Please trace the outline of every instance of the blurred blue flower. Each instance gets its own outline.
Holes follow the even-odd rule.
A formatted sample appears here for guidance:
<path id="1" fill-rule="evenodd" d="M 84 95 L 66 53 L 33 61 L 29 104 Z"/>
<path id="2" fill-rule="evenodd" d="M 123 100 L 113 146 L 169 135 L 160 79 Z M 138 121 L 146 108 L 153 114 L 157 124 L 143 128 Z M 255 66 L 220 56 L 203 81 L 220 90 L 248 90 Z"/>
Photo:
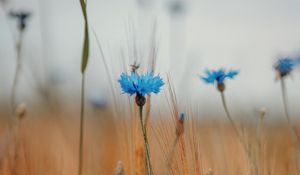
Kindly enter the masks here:
<path id="1" fill-rule="evenodd" d="M 185 113 L 182 112 L 181 114 L 180 112 L 179 121 L 183 123 L 185 119 Z"/>
<path id="2" fill-rule="evenodd" d="M 18 26 L 20 31 L 23 31 L 26 27 L 26 23 L 27 19 L 31 16 L 31 13 L 26 11 L 12 11 L 9 13 L 10 17 L 14 18 L 18 20 Z"/>
<path id="3" fill-rule="evenodd" d="M 287 57 L 286 58 L 282 58 L 277 61 L 274 65 L 274 69 L 279 73 L 281 77 L 283 77 L 289 74 L 294 68 L 297 63 L 297 61 L 291 58 Z"/>
<path id="4" fill-rule="evenodd" d="M 227 78 L 231 78 L 231 79 L 235 77 L 239 72 L 238 70 L 231 70 L 227 72 L 223 69 L 215 70 L 210 70 L 206 69 L 205 72 L 206 76 L 202 76 L 201 79 L 206 83 L 210 84 L 214 84 L 216 81 L 218 85 L 223 84 L 225 79 Z"/>
<path id="5" fill-rule="evenodd" d="M 159 75 L 156 76 L 155 77 L 153 72 L 149 72 L 145 74 L 139 75 L 136 73 L 132 72 L 129 76 L 127 73 L 122 73 L 119 80 L 120 85 L 123 92 L 129 94 L 130 96 L 134 94 L 140 95 L 143 96 L 150 94 L 151 92 L 156 94 L 160 92 L 160 89 L 164 84 L 163 80 L 161 79 Z"/>
<path id="6" fill-rule="evenodd" d="M 95 92 L 93 93 L 89 96 L 88 101 L 91 106 L 96 109 L 96 108 L 101 109 L 101 108 L 105 108 L 107 104 L 107 100 L 104 94 L 97 92 L 96 94 Z"/>

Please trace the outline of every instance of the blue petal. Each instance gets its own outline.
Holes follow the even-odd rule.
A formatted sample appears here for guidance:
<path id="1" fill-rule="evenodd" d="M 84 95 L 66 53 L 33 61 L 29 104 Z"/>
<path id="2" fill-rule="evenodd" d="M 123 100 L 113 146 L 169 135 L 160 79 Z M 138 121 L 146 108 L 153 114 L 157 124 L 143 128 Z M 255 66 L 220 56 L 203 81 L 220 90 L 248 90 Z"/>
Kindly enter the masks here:
<path id="1" fill-rule="evenodd" d="M 205 71 L 206 76 L 199 77 L 204 81 L 204 82 L 209 84 L 213 84 L 215 80 L 215 76 L 214 73 L 207 69 Z"/>
<path id="2" fill-rule="evenodd" d="M 229 71 L 226 75 L 226 77 L 230 78 L 234 78 L 235 76 L 239 74 L 239 71 L 236 70 L 233 70 Z"/>
<path id="3" fill-rule="evenodd" d="M 226 73 L 226 71 L 225 70 L 221 68 L 222 69 L 215 70 L 211 70 L 211 71 L 207 69 L 205 71 L 206 76 L 201 77 L 201 78 L 205 83 L 214 84 L 214 82 L 219 83 L 217 84 L 222 84 L 226 78 L 233 78 L 240 72 L 236 70 L 232 70 Z"/>
<path id="4" fill-rule="evenodd" d="M 125 73 L 121 74 L 121 77 L 119 81 L 123 92 L 126 93 L 128 93 L 130 95 L 137 93 L 143 96 L 147 95 L 151 93 L 156 93 L 156 94 L 160 92 L 160 89 L 164 84 L 163 80 L 159 77 L 159 75 L 156 76 L 155 77 L 153 72 L 148 72 L 150 73 L 143 74 L 140 76 L 135 73 L 131 73 L 130 77 L 126 74 Z"/>
<path id="5" fill-rule="evenodd" d="M 185 118 L 185 113 L 181 112 L 183 113 L 180 113 L 179 120 L 180 122 L 184 122 Z"/>
<path id="6" fill-rule="evenodd" d="M 123 92 L 128 94 L 131 95 L 135 94 L 136 92 L 136 88 L 134 84 L 135 78 L 133 74 L 131 74 L 131 76 L 126 75 L 128 74 L 122 73 L 119 80 L 120 85 Z"/>
<path id="7" fill-rule="evenodd" d="M 282 58 L 277 61 L 274 66 L 275 70 L 277 70 L 279 73 L 284 74 L 289 74 L 293 69 L 296 64 L 296 61 L 288 57 L 284 58 Z"/>

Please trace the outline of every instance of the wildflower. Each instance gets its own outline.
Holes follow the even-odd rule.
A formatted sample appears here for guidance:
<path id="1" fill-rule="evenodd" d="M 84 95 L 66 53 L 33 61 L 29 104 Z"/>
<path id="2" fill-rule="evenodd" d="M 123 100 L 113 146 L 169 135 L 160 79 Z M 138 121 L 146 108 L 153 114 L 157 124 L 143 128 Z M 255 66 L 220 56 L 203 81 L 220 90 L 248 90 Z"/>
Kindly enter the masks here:
<path id="1" fill-rule="evenodd" d="M 290 74 L 290 73 L 294 68 L 296 64 L 296 61 L 288 57 L 284 57 L 286 58 L 282 58 L 277 61 L 274 65 L 275 66 L 273 66 L 276 71 L 277 71 L 279 78 L 282 78 Z"/>
<path id="2" fill-rule="evenodd" d="M 145 96 L 151 93 L 155 93 L 156 94 L 160 92 L 160 89 L 164 84 L 163 80 L 161 79 L 159 75 L 155 76 L 153 72 L 149 72 L 145 74 L 139 75 L 135 72 L 131 72 L 130 76 L 126 73 L 122 73 L 119 80 L 118 80 L 122 89 L 123 93 L 127 93 L 131 96 L 136 93 L 136 102 L 138 106 L 142 106 L 144 105 L 146 101 Z"/>
<path id="3" fill-rule="evenodd" d="M 106 107 L 107 103 L 107 99 L 104 96 L 104 95 L 96 93 L 95 93 L 91 95 L 88 100 L 92 107 L 100 109 Z"/>
<path id="4" fill-rule="evenodd" d="M 201 77 L 203 81 L 209 84 L 213 84 L 216 83 L 217 85 L 217 87 L 220 92 L 224 91 L 225 87 L 225 86 L 224 82 L 226 78 L 231 78 L 231 79 L 235 77 L 239 72 L 240 71 L 235 70 L 231 70 L 227 72 L 223 69 L 215 70 L 208 70 L 208 69 L 205 71 L 206 75 Z"/>
<path id="5" fill-rule="evenodd" d="M 11 11 L 9 15 L 11 15 L 9 16 L 18 20 L 18 26 L 20 31 L 23 31 L 26 27 L 26 22 L 29 17 L 30 17 L 31 13 L 29 12 L 23 11 L 17 12 Z"/>

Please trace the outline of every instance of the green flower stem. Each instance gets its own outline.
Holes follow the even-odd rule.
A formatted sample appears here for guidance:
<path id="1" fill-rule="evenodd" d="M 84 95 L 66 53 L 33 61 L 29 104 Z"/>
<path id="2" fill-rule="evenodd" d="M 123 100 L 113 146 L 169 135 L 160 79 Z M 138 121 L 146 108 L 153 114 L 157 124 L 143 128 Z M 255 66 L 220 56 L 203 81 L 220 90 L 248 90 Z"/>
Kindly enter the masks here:
<path id="1" fill-rule="evenodd" d="M 292 126 L 289 113 L 288 109 L 287 98 L 286 91 L 285 82 L 283 78 L 281 78 L 280 81 L 281 86 L 282 98 L 284 107 L 284 111 L 287 122 L 290 129 L 292 130 L 293 127 Z"/>
<path id="2" fill-rule="evenodd" d="M 298 172 L 298 174 L 300 174 L 299 159 L 299 149 L 298 151 L 299 145 L 299 141 L 297 137 L 297 133 L 296 130 L 294 130 L 292 125 L 288 109 L 288 105 L 286 92 L 286 88 L 284 78 L 281 78 L 280 81 L 281 85 L 282 97 L 284 108 L 285 117 L 287 121 L 288 126 L 290 131 L 290 133 L 292 137 L 292 142 L 294 149 L 293 147 L 294 153 L 293 155 L 294 159 L 296 168 Z"/>
<path id="3" fill-rule="evenodd" d="M 83 146 L 84 130 L 84 111 L 85 107 L 84 103 L 85 91 L 85 74 L 82 74 L 81 89 L 81 103 L 80 120 L 80 129 L 79 146 L 79 153 L 78 170 L 78 175 L 80 175 L 82 174 L 83 160 Z"/>
<path id="4" fill-rule="evenodd" d="M 17 89 L 19 81 L 21 71 L 22 67 L 22 62 L 21 53 L 22 49 L 23 35 L 23 31 L 20 31 L 20 34 L 18 39 L 16 43 L 16 55 L 17 53 L 16 62 L 16 67 L 14 76 L 13 81 L 12 89 L 10 98 L 11 104 L 11 112 L 14 117 L 15 117 L 15 111 L 17 106 L 16 101 L 16 97 Z M 18 119 L 13 119 L 16 120 Z"/>
<path id="5" fill-rule="evenodd" d="M 227 117 L 230 122 L 230 123 L 238 137 L 240 142 L 243 147 L 244 150 L 247 155 L 249 161 L 251 165 L 254 169 L 256 174 L 258 174 L 256 165 L 254 160 L 252 159 L 250 151 L 248 150 L 246 144 L 243 139 L 241 133 L 240 133 L 238 128 L 231 116 L 229 111 L 227 105 L 225 98 L 224 92 L 223 91 L 219 92 L 221 93 L 221 97 L 223 106 Z"/>
<path id="6" fill-rule="evenodd" d="M 143 106 L 140 106 L 139 109 L 140 119 L 140 123 L 142 131 L 144 142 L 146 161 L 147 174 L 149 175 L 153 175 L 153 173 L 151 163 L 150 152 L 148 140 L 146 131 L 143 121 Z"/>

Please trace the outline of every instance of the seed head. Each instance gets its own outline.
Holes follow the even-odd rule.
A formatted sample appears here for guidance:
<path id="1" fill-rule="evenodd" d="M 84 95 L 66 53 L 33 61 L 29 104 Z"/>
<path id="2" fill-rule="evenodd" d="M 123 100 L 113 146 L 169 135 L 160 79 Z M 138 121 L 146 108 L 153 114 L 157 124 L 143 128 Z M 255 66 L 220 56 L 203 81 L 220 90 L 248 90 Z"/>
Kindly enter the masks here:
<path id="1" fill-rule="evenodd" d="M 27 108 L 26 104 L 22 103 L 17 107 L 16 112 L 17 115 L 21 120 L 24 116 L 25 118 L 25 116 L 27 112 Z"/>
<path id="2" fill-rule="evenodd" d="M 264 107 L 260 109 L 259 113 L 261 118 L 264 118 L 267 112 L 267 109 Z"/>
<path id="3" fill-rule="evenodd" d="M 118 161 L 117 164 L 115 171 L 115 175 L 125 175 L 124 170 L 124 166 L 122 161 Z"/>

